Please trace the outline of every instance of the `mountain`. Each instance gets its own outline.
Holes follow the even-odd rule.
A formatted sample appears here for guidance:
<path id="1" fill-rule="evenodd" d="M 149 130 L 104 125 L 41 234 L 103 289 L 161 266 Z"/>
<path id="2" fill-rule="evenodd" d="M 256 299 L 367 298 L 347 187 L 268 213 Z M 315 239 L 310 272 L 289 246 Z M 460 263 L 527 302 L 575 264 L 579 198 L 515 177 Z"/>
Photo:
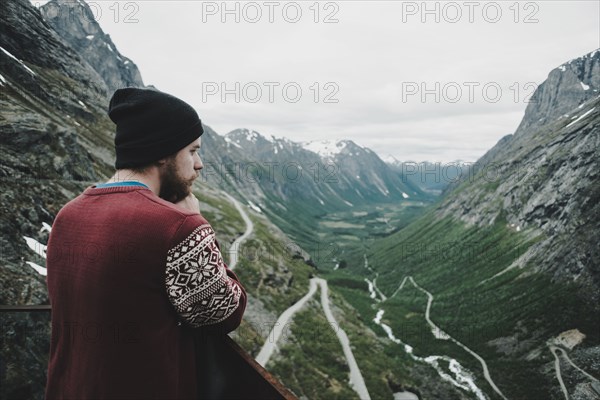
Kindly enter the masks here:
<path id="1" fill-rule="evenodd" d="M 345 174 L 344 180 L 348 186 L 342 186 L 342 190 L 350 196 L 349 192 L 353 190 L 362 197 L 361 193 L 366 193 L 364 197 L 370 203 L 392 199 L 405 199 L 411 197 L 425 197 L 419 187 L 403 180 L 388 167 L 372 150 L 359 146 L 350 140 L 336 141 L 326 140 L 310 142 L 303 144 L 304 148 L 320 155 L 322 160 L 339 164 L 340 175 Z"/>
<path id="2" fill-rule="evenodd" d="M 441 217 L 450 216 L 478 226 L 487 225 L 502 217 L 512 226 L 530 230 L 545 237 L 525 254 L 518 266 L 524 266 L 524 259 L 535 264 L 537 269 L 550 272 L 557 278 L 572 279 L 589 286 L 588 294 L 600 301 L 600 293 L 596 290 L 600 285 L 600 252 L 595 245 L 595 237 L 600 230 L 600 186 L 598 182 L 598 161 L 600 157 L 600 140 L 598 123 L 600 90 L 600 51 L 595 51 L 564 64 L 553 70 L 533 95 L 534 102 L 528 105 L 525 115 L 515 134 L 504 138 L 481 158 L 474 167 L 473 182 L 462 185 L 441 203 L 437 214 Z"/>
<path id="3" fill-rule="evenodd" d="M 382 322 L 414 349 L 414 354 L 423 358 L 443 355 L 459 361 L 476 378 L 473 385 L 462 387 L 461 391 L 475 398 L 529 398 L 560 399 L 565 397 L 556 376 L 562 376 L 568 393 L 575 399 L 591 399 L 593 377 L 599 377 L 600 331 L 600 250 L 598 246 L 600 227 L 600 189 L 598 172 L 600 168 L 600 51 L 597 50 L 555 68 L 536 91 L 515 134 L 504 137 L 471 167 L 467 176 L 451 188 L 437 204 L 407 227 L 347 257 L 352 274 L 379 282 L 379 289 L 388 299 L 374 309 L 363 308 L 363 320 L 376 319 L 378 308 L 385 316 Z M 368 299 L 367 292 L 354 290 L 346 283 L 340 286 L 347 300 L 357 307 Z M 370 326 L 381 334 L 386 334 L 374 321 Z M 368 269 L 361 259 L 363 250 Z M 489 373 L 485 376 L 482 359 Z"/>
<path id="4" fill-rule="evenodd" d="M 94 14 L 88 5 L 80 1 L 64 0 L 52 0 L 39 8 L 45 21 L 101 76 L 110 93 L 119 88 L 126 87 L 144 87 L 140 72 L 133 61 L 122 55 L 118 50 L 108 34 L 104 33 L 97 22 Z"/>
<path id="5" fill-rule="evenodd" d="M 550 72 L 547 79 L 541 84 L 537 88 L 530 100 L 523 119 L 515 132 L 516 136 L 531 130 L 551 123 L 563 115 L 572 114 L 583 103 L 598 97 L 600 89 L 600 67 L 598 60 L 600 50 L 595 50 L 581 57 L 568 61 L 554 69 Z"/>
<path id="6" fill-rule="evenodd" d="M 284 138 L 266 137 L 255 131 L 244 129 L 238 129 L 226 134 L 223 138 L 211 136 L 209 148 L 217 148 L 225 150 L 226 160 L 216 160 L 214 155 L 206 154 L 209 163 L 224 161 L 220 165 L 222 173 L 227 163 L 233 164 L 237 162 L 239 170 L 238 176 L 231 174 L 222 174 L 238 180 L 257 181 L 265 192 L 274 191 L 283 202 L 297 196 L 317 202 L 316 207 L 332 208 L 351 207 L 355 204 L 396 201 L 404 199 L 407 195 L 417 197 L 424 196 L 418 187 L 405 183 L 370 149 L 362 147 L 351 141 L 299 143 Z M 328 153 L 321 150 L 328 145 L 335 147 L 338 151 Z M 286 193 L 280 186 L 289 186 Z"/>

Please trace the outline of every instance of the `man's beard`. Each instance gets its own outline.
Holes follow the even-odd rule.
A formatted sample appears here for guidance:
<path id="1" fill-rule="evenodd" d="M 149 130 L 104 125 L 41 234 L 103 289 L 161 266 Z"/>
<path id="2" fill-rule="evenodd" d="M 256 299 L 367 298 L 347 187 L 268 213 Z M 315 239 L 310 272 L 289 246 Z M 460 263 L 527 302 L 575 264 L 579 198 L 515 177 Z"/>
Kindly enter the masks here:
<path id="1" fill-rule="evenodd" d="M 195 177 L 191 179 L 186 179 L 180 176 L 175 163 L 173 159 L 168 159 L 164 171 L 161 175 L 161 184 L 159 197 L 172 203 L 176 203 L 182 200 L 190 194 L 192 185 L 195 179 Z"/>

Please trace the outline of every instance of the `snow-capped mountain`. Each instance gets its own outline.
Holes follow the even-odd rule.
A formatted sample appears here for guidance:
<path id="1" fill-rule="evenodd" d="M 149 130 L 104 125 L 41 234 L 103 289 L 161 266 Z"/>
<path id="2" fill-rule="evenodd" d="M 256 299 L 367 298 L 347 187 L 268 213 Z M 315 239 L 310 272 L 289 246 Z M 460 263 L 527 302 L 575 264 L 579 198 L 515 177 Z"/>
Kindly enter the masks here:
<path id="1" fill-rule="evenodd" d="M 349 140 L 337 141 L 324 141 L 304 143 L 296 142 L 284 138 L 266 137 L 255 131 L 247 129 L 238 129 L 221 136 L 211 137 L 210 148 L 222 148 L 220 161 L 214 152 L 207 156 L 211 162 L 239 163 L 243 170 L 254 171 L 257 176 L 259 167 L 263 174 L 258 180 L 263 190 L 274 190 L 286 199 L 296 197 L 335 208 L 375 201 L 390 202 L 405 199 L 407 194 L 411 197 L 418 198 L 423 197 L 423 192 L 416 186 L 406 182 L 372 151 Z M 250 166 L 245 169 L 244 163 Z"/>

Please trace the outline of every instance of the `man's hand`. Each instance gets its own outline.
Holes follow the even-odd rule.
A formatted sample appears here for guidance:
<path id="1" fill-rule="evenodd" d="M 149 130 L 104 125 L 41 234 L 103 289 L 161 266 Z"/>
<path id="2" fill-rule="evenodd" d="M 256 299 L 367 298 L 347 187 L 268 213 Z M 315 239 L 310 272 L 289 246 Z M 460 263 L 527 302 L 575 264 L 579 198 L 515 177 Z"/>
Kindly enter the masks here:
<path id="1" fill-rule="evenodd" d="M 186 197 L 178 202 L 174 203 L 176 205 L 187 210 L 200 214 L 199 202 L 198 200 L 192 192 L 190 192 L 190 194 Z"/>

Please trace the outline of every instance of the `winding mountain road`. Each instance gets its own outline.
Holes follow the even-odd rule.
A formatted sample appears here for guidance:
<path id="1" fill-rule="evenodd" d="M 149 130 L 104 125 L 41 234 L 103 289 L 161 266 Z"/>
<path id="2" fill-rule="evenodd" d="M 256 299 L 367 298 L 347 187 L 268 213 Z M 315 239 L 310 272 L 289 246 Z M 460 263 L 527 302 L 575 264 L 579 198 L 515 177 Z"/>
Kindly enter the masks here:
<path id="1" fill-rule="evenodd" d="M 349 377 L 350 384 L 361 400 L 370 400 L 370 396 L 363 377 L 350 347 L 350 342 L 347 335 L 337 322 L 331 310 L 329 301 L 327 281 L 321 278 L 311 278 L 309 288 L 307 294 L 281 314 L 271 331 L 267 339 L 255 360 L 264 367 L 274 352 L 278 340 L 281 336 L 286 326 L 295 313 L 300 310 L 315 293 L 319 285 L 321 289 L 321 303 L 327 320 L 332 327 L 336 327 L 335 332 L 341 345 L 350 370 Z"/>
<path id="2" fill-rule="evenodd" d="M 270 332 L 268 337 L 256 358 L 257 362 L 264 367 L 266 365 L 274 351 L 277 343 L 288 323 L 295 313 L 300 310 L 309 299 L 315 294 L 317 288 L 317 284 L 313 277 L 310 281 L 309 290 L 307 294 L 283 312 L 279 317 Z"/>
<path id="3" fill-rule="evenodd" d="M 335 331 L 341 345 L 348 364 L 350 369 L 350 384 L 357 393 L 361 400 L 370 400 L 370 396 L 367 389 L 362 375 L 350 347 L 350 342 L 347 335 L 335 319 L 332 313 L 329 305 L 328 286 L 326 280 L 319 278 L 314 278 L 321 287 L 321 301 L 324 312 L 328 321 L 331 326 L 336 326 L 339 328 Z"/>
<path id="4" fill-rule="evenodd" d="M 557 354 L 556 353 L 557 348 L 554 346 L 549 346 L 552 353 L 555 359 L 555 371 L 559 384 L 564 395 L 566 400 L 569 400 L 569 395 L 563 380 L 562 378 L 560 366 L 560 359 L 559 359 Z"/>
<path id="5" fill-rule="evenodd" d="M 234 270 L 236 266 L 239 259 L 239 249 L 241 245 L 252 233 L 254 229 L 253 223 L 239 202 L 239 201 L 227 193 L 224 193 L 225 195 L 236 208 L 240 214 L 246 225 L 246 229 L 244 233 L 233 242 L 229 250 L 230 258 L 230 262 L 228 266 L 230 270 Z"/>
<path id="6" fill-rule="evenodd" d="M 599 380 L 578 366 L 571 360 L 566 351 L 562 348 L 554 346 L 551 347 L 555 347 L 558 351 L 562 352 L 563 357 L 576 369 L 579 371 L 591 380 L 594 381 L 599 382 Z"/>
<path id="7" fill-rule="evenodd" d="M 569 400 L 569 394 L 562 378 L 561 370 L 560 365 L 560 360 L 556 352 L 561 352 L 564 359 L 568 361 L 570 365 L 586 376 L 588 378 L 594 382 L 599 382 L 599 380 L 578 366 L 571 360 L 566 352 L 563 348 L 550 344 L 548 346 L 553 355 L 555 359 L 555 370 L 556 376 L 562 391 L 564 395 L 566 400 Z"/>
<path id="8" fill-rule="evenodd" d="M 328 286 L 326 281 L 321 278 L 312 278 L 310 281 L 309 290 L 306 295 L 293 305 L 284 311 L 280 316 L 269 334 L 269 336 L 255 360 L 260 364 L 265 366 L 276 348 L 276 344 L 287 324 L 296 312 L 302 308 L 305 304 L 315 293 L 317 289 L 317 285 L 321 287 L 321 303 L 327 320 L 332 327 L 336 326 L 338 328 L 335 332 L 342 347 L 346 359 L 350 369 L 350 384 L 357 393 L 361 400 L 370 400 L 370 396 L 367 389 L 362 375 L 350 347 L 350 343 L 347 335 L 337 322 L 334 317 L 329 305 Z M 230 251 L 230 260 L 229 267 L 232 271 L 236 266 L 239 259 L 239 249 L 241 245 L 253 231 L 254 227 L 253 223 L 239 202 L 229 194 L 225 193 L 225 195 L 234 205 L 242 217 L 246 224 L 246 231 L 231 244 Z"/>
<path id="9" fill-rule="evenodd" d="M 390 297 L 391 298 L 393 297 L 404 287 L 405 283 L 408 278 L 409 277 L 404 277 L 400 285 L 393 293 Z"/>

